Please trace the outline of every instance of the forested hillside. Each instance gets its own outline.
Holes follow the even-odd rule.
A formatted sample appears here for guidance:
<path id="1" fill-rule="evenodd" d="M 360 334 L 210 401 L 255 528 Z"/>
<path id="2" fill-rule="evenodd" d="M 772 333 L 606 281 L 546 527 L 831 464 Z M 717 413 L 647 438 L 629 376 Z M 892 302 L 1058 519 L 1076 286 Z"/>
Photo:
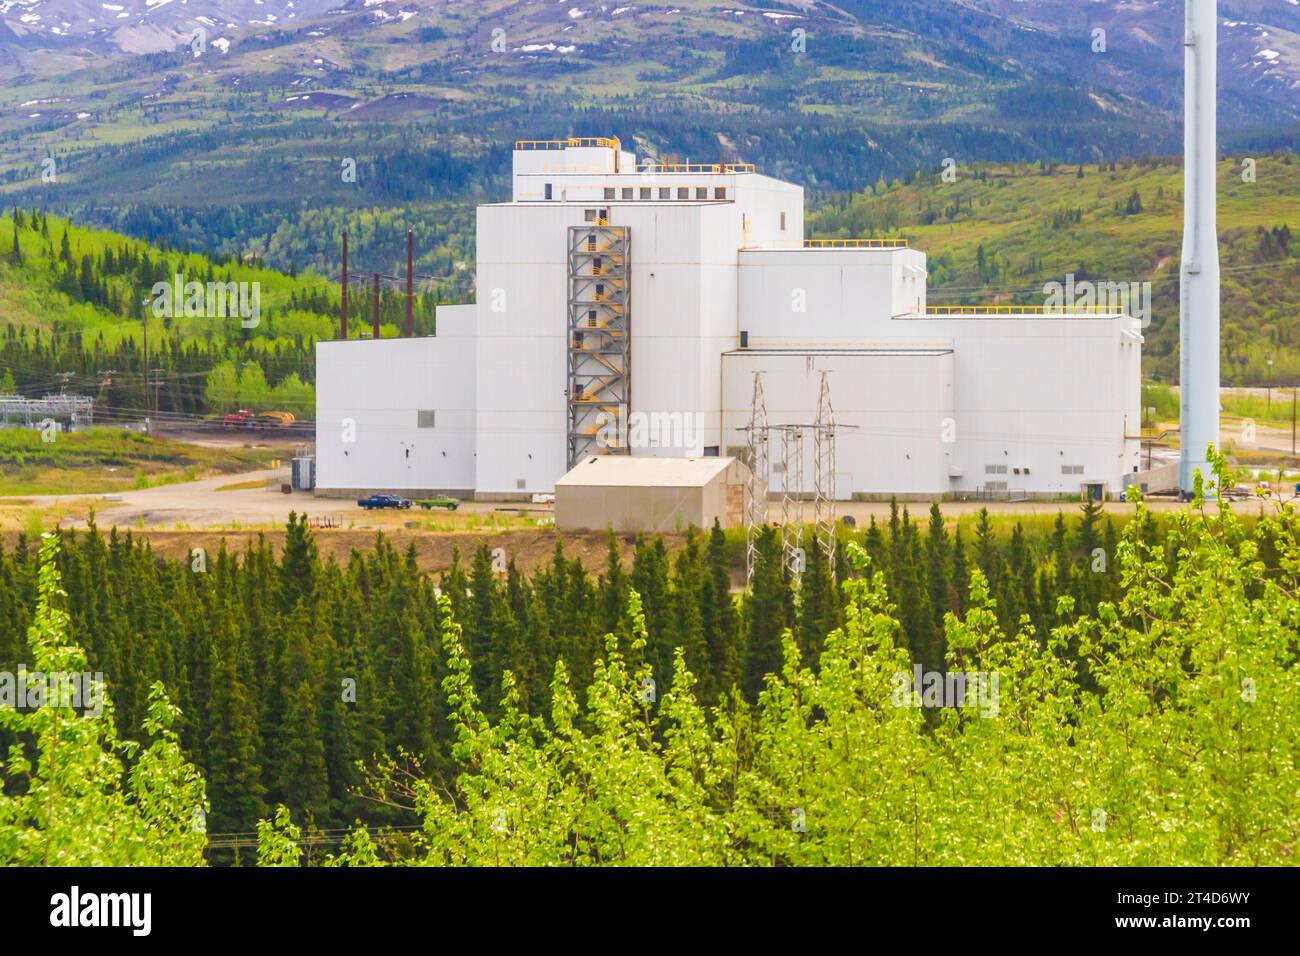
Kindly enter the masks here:
<path id="1" fill-rule="evenodd" d="M 1101 162 L 1180 151 L 1182 22 L 1177 3 L 923 0 L 802 0 L 751 6 L 718 0 L 588 6 L 511 0 L 342 2 L 323 16 L 268 0 L 253 23 L 231 28 L 232 11 L 216 14 L 205 47 L 191 50 L 180 34 L 144 56 L 98 56 L 74 30 L 27 38 L 16 55 L 28 68 L 7 60 L 0 45 L 0 192 L 8 205 L 38 206 L 137 236 L 223 255 L 260 255 L 273 267 L 325 270 L 337 251 L 337 221 L 344 215 L 376 215 L 375 269 L 400 260 L 405 228 L 416 228 L 422 272 L 451 276 L 470 251 L 464 243 L 473 202 L 505 198 L 510 145 L 516 138 L 616 135 L 648 160 L 744 161 L 815 190 L 855 190 L 954 158 L 960 163 Z M 1224 151 L 1255 155 L 1294 144 L 1297 137 L 1297 13 L 1291 3 L 1235 0 L 1222 30 L 1219 121 Z M 157 3 L 126 17 L 131 23 L 199 16 L 196 0 L 187 7 Z M 87 27 L 119 36 L 116 18 Z M 1094 48 L 1096 28 L 1108 31 L 1104 52 Z"/>
<path id="2" fill-rule="evenodd" d="M 293 520 L 279 560 L 264 547 L 182 563 L 159 560 L 130 535 L 69 534 L 44 572 L 28 540 L 0 558 L 0 665 L 34 659 L 47 668 L 52 633 L 105 673 L 115 712 L 76 723 L 87 747 L 102 734 L 128 740 L 145 727 L 168 758 L 138 772 L 187 776 L 181 754 L 201 773 L 207 790 L 176 786 L 160 814 L 159 841 L 206 802 L 211 860 L 250 862 L 256 829 L 261 863 L 319 862 L 332 846 L 342 862 L 526 864 L 621 863 L 1131 864 L 1290 863 L 1297 835 L 1297 753 L 1300 524 L 1289 505 L 1247 526 L 1229 512 L 1206 517 L 1198 503 L 1163 523 L 1141 508 L 1121 533 L 1090 509 L 1043 536 L 995 534 L 983 515 L 972 539 L 947 532 L 937 508 L 923 525 L 904 514 L 846 539 L 840 589 L 814 561 L 796 592 L 781 565 L 775 533 L 764 533 L 753 590 L 734 599 L 725 535 L 695 536 L 671 563 L 660 541 L 640 541 L 630 569 L 613 560 L 597 574 L 563 557 L 528 580 L 485 550 L 433 582 L 382 541 L 342 566 L 320 563 L 306 522 Z M 34 767 L 7 761 L 0 803 L 0 861 L 25 860 L 42 840 L 75 859 L 85 841 L 42 830 L 28 787 L 49 787 L 63 814 L 106 813 L 94 785 L 75 785 L 45 754 Z M 915 668 L 998 677 L 992 691 L 962 706 L 919 706 L 898 682 Z M 67 712 L 47 706 L 3 724 L 6 748 Z M 169 860 L 193 862 L 195 846 L 182 827 Z M 344 839 L 338 830 L 360 819 L 369 827 Z"/>
<path id="3" fill-rule="evenodd" d="M 311 419 L 314 414 L 315 340 L 338 336 L 338 286 L 312 273 L 284 273 L 263 267 L 259 260 L 209 256 L 78 225 L 41 211 L 17 209 L 0 218 L 0 392 L 15 388 L 31 396 L 63 385 L 95 396 L 103 408 L 132 410 L 145 408 L 144 315 L 148 312 L 150 361 L 161 414 L 207 414 L 243 407 L 278 407 Z M 256 284 L 260 305 L 256 318 L 245 321 L 238 315 L 154 315 L 154 283 L 174 285 L 177 274 L 186 282 Z M 404 301 L 398 293 L 386 289 L 381 298 L 381 333 L 396 336 L 403 320 Z M 438 293 L 427 287 L 413 303 L 416 334 L 431 334 Z M 369 331 L 368 313 L 358 320 L 358 309 L 370 307 L 359 295 L 353 304 L 353 335 Z"/>
<path id="4" fill-rule="evenodd" d="M 1178 305 L 1183 206 L 1181 165 L 1155 159 L 1095 165 L 1055 164 L 958 168 L 956 182 L 945 182 L 939 169 L 848 194 L 830 194 L 814 199 L 809 230 L 816 236 L 902 235 L 928 254 L 930 304 L 939 305 L 1010 303 L 1044 305 L 1046 282 L 1064 283 L 1070 273 L 1079 282 L 1151 283 L 1152 312 L 1143 350 L 1143 373 L 1146 380 L 1177 382 Z M 1300 382 L 1300 248 L 1292 239 L 1300 230 L 1300 159 L 1290 152 L 1256 157 L 1252 181 L 1244 181 L 1241 161 L 1221 161 L 1218 171 L 1222 286 L 1222 381 L 1225 386 L 1269 384 L 1268 359 L 1273 359 L 1272 383 Z"/>

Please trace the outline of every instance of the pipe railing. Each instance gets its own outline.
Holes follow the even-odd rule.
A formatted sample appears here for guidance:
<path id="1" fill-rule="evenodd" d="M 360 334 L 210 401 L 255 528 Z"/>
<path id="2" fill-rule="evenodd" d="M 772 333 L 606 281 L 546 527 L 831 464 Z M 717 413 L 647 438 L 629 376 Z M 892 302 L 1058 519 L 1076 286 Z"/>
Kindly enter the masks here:
<path id="1" fill-rule="evenodd" d="M 516 140 L 514 150 L 555 150 L 569 148 L 583 148 L 602 147 L 616 149 L 621 149 L 621 141 L 616 137 L 569 137 L 564 139 L 544 140 Z"/>

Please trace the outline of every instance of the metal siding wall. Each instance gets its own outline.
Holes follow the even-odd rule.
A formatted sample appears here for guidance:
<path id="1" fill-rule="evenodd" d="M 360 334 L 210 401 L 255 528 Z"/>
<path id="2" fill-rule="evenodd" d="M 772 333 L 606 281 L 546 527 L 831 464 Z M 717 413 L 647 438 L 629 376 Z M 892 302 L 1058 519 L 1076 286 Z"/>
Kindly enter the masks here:
<path id="1" fill-rule="evenodd" d="M 473 488 L 475 423 L 474 400 L 474 338 L 466 336 L 369 341 L 325 342 L 317 343 L 317 486 L 321 489 L 428 489 L 467 490 Z M 417 411 L 432 408 L 436 414 L 435 429 L 417 428 Z M 345 418 L 355 422 L 355 442 L 345 442 Z"/>
<path id="2" fill-rule="evenodd" d="M 747 436 L 740 429 L 748 422 L 754 370 L 761 370 L 770 424 L 809 423 L 814 419 L 822 369 L 828 370 L 837 424 L 859 426 L 840 430 L 837 442 L 837 497 L 844 500 L 859 492 L 942 494 L 947 488 L 947 448 L 942 441 L 943 418 L 953 416 L 949 364 L 943 354 L 810 354 L 752 351 L 731 353 L 724 358 L 725 431 L 728 447 L 743 447 Z M 813 439 L 809 433 L 804 446 L 804 485 L 801 491 L 813 490 Z M 769 484 L 774 492 L 784 488 L 784 476 L 774 473 Z M 781 460 L 779 444 L 774 438 L 770 454 L 773 465 Z"/>
<path id="3" fill-rule="evenodd" d="M 1105 482 L 1113 493 L 1122 489 L 1124 476 L 1137 462 L 1138 443 L 1124 439 L 1125 416 L 1136 422 L 1140 403 L 1139 367 L 1132 357 L 1137 347 L 1120 345 L 1119 329 L 1137 322 L 1131 319 L 983 319 L 900 320 L 899 326 L 927 327 L 952 339 L 955 356 L 957 441 L 955 457 L 965 474 L 953 484 L 953 491 L 971 492 L 989 480 L 1007 480 L 1009 488 L 1037 494 L 1076 495 L 1083 482 Z M 1008 476 L 984 474 L 986 464 L 1008 464 Z M 1084 465 L 1084 475 L 1062 475 L 1061 466 Z M 1028 467 L 1029 475 L 1015 476 L 1013 468 Z"/>

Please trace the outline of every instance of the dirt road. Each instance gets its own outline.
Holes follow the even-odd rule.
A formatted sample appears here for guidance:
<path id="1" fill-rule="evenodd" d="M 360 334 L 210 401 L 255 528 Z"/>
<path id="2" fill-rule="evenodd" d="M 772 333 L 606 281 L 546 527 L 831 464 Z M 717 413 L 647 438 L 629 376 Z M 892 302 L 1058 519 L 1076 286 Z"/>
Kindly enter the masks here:
<path id="1" fill-rule="evenodd" d="M 496 519 L 509 524 L 544 521 L 551 516 L 550 506 L 462 502 L 455 513 L 438 510 L 363 510 L 351 499 L 319 498 L 301 491 L 288 494 L 266 488 L 273 479 L 277 487 L 290 479 L 284 468 L 235 474 L 106 495 L 49 495 L 10 499 L 0 498 L 0 503 L 21 503 L 27 507 L 71 506 L 75 518 L 64 523 L 73 527 L 84 526 L 93 507 L 98 525 L 148 529 L 229 529 L 284 526 L 290 513 L 307 514 L 311 519 L 353 530 L 406 528 L 411 525 L 471 525 Z"/>

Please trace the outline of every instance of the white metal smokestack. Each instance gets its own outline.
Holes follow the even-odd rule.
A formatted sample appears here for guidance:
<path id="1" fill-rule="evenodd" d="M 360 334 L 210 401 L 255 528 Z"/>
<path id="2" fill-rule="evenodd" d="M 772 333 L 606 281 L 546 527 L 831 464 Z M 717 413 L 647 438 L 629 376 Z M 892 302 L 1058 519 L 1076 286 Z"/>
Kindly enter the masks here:
<path id="1" fill-rule="evenodd" d="M 1180 335 L 1180 404 L 1181 408 L 1179 490 L 1185 495 L 1192 491 L 1194 471 L 1199 468 L 1205 479 L 1211 477 L 1205 451 L 1210 444 L 1218 449 L 1219 427 L 1220 341 L 1220 274 L 1217 235 L 1216 172 L 1217 23 L 1217 0 L 1185 0 L 1185 149 L 1184 228 L 1181 272 Z"/>

